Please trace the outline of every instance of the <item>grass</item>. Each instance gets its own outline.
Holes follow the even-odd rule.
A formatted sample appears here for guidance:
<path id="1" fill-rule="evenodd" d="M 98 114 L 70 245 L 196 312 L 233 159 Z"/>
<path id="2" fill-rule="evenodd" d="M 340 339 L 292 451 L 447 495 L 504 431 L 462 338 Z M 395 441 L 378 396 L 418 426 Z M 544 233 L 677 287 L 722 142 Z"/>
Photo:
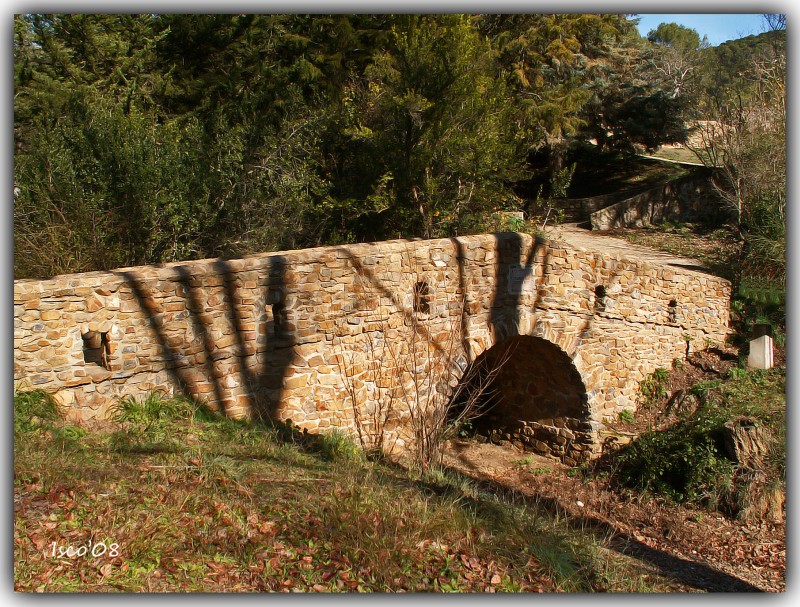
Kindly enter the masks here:
<path id="1" fill-rule="evenodd" d="M 465 477 L 448 470 L 410 471 L 384 461 L 370 461 L 342 434 L 314 437 L 284 426 L 232 421 L 210 414 L 189 401 L 153 395 L 141 401 L 121 400 L 108 430 L 72 431 L 45 393 L 15 394 L 15 589 L 19 591 L 65 592 L 124 591 L 308 591 L 331 592 L 370 591 L 641 591 L 642 579 L 637 564 L 606 550 L 606 539 L 576 530 L 529 502 L 488 492 Z M 647 578 L 646 588 L 658 590 L 665 582 Z M 82 546 L 103 554 L 74 556 Z"/>
<path id="2" fill-rule="evenodd" d="M 565 166 L 576 163 L 576 169 L 567 192 L 567 198 L 583 198 L 657 186 L 667 181 L 686 175 L 689 171 L 683 166 L 610 150 L 600 151 L 596 146 L 586 143 L 576 145 L 570 149 L 565 160 Z M 544 196 L 549 195 L 549 176 L 546 159 L 540 157 L 533 159 L 531 167 L 534 173 L 530 179 L 515 185 L 516 193 L 524 198 L 535 198 L 540 189 L 544 186 Z"/>
<path id="3" fill-rule="evenodd" d="M 666 252 L 676 256 L 694 258 L 710 269 L 714 274 L 730 280 L 734 278 L 735 265 L 731 261 L 739 251 L 740 246 L 732 228 L 726 226 L 711 228 L 702 224 L 665 222 L 659 225 L 645 228 L 629 228 L 613 230 L 612 235 L 630 242 Z"/>
<path id="4" fill-rule="evenodd" d="M 655 157 L 678 162 L 683 162 L 695 164 L 699 164 L 700 162 L 697 155 L 690 149 L 683 147 L 673 147 L 665 146 L 659 148 L 651 154 L 654 158 Z"/>
<path id="5" fill-rule="evenodd" d="M 627 423 L 629 424 L 634 422 L 635 416 L 635 412 L 630 409 L 625 409 L 620 411 L 618 415 L 619 421 L 623 423 Z"/>

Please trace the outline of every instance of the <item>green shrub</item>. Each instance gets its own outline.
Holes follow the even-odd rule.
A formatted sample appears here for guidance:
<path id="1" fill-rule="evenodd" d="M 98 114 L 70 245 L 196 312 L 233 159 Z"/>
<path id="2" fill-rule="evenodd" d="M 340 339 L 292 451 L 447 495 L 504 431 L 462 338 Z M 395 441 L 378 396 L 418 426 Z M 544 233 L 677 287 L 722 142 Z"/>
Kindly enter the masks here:
<path id="1" fill-rule="evenodd" d="M 618 416 L 620 421 L 624 423 L 633 423 L 635 416 L 634 411 L 629 409 L 624 410 L 620 411 Z"/>
<path id="2" fill-rule="evenodd" d="M 785 371 L 781 369 L 749 371 L 745 369 L 733 369 L 727 379 L 699 382 L 688 391 L 700 402 L 700 408 L 688 418 L 668 428 L 645 433 L 618 455 L 614 476 L 622 486 L 665 496 L 676 502 L 700 505 L 734 514 L 757 510 L 750 505 L 756 493 L 776 502 L 771 496 L 785 483 L 786 442 L 785 435 Z M 729 459 L 723 444 L 723 430 L 726 423 L 740 417 L 750 418 L 769 429 L 771 437 L 768 451 L 759 465 L 756 476 L 741 473 L 745 469 Z"/>
<path id="3" fill-rule="evenodd" d="M 522 218 L 513 216 L 504 217 L 501 227 L 501 231 L 522 232 L 527 232 L 530 228 L 529 224 Z"/>
<path id="4" fill-rule="evenodd" d="M 643 435 L 620 455 L 616 478 L 625 486 L 642 491 L 647 491 L 663 495 L 678 503 L 691 503 L 715 508 L 727 497 L 734 472 L 734 464 L 724 457 L 721 429 L 714 420 L 706 417 L 676 425 L 664 431 L 651 432 Z"/>
<path id="5" fill-rule="evenodd" d="M 658 368 L 640 383 L 640 392 L 646 403 L 652 403 L 661 398 L 667 396 L 667 387 L 669 379 L 669 374 L 667 370 L 662 368 Z"/>

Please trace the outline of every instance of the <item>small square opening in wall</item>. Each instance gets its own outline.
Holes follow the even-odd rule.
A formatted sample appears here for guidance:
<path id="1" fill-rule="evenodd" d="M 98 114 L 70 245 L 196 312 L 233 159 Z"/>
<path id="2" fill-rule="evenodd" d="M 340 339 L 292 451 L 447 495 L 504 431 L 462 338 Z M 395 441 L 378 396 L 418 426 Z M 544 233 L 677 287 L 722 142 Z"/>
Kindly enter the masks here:
<path id="1" fill-rule="evenodd" d="M 83 350 L 84 360 L 86 364 L 95 364 L 106 369 L 110 369 L 110 338 L 108 332 L 92 331 L 87 331 L 81 335 L 83 342 Z"/>
<path id="2" fill-rule="evenodd" d="M 668 311 L 668 321 L 673 324 L 677 323 L 677 300 L 673 299 L 669 302 Z"/>
<path id="3" fill-rule="evenodd" d="M 273 333 L 275 337 L 280 337 L 282 333 L 286 330 L 286 307 L 282 300 L 273 304 L 272 305 L 273 327 Z"/>
<path id="4" fill-rule="evenodd" d="M 430 313 L 430 294 L 428 284 L 424 281 L 420 281 L 415 284 L 413 294 L 413 312 L 426 314 Z"/>
<path id="5" fill-rule="evenodd" d="M 605 311 L 606 305 L 606 290 L 605 286 L 601 285 L 597 285 L 594 291 L 595 295 L 595 310 L 599 312 Z"/>

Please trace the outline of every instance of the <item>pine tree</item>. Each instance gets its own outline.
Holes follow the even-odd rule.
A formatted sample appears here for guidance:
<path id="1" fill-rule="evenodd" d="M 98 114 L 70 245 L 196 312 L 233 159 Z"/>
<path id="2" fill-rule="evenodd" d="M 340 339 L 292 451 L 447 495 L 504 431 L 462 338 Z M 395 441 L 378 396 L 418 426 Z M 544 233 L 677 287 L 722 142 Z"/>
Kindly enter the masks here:
<path id="1" fill-rule="evenodd" d="M 611 51 L 634 28 L 633 23 L 623 15 L 609 14 L 537 14 L 533 15 L 486 15 L 481 22 L 481 29 L 497 50 L 499 65 L 507 75 L 514 92 L 514 100 L 519 112 L 518 125 L 531 148 L 543 147 L 551 149 L 551 174 L 563 169 L 562 154 L 566 140 L 579 135 L 586 122 L 581 110 L 593 98 L 589 87 Z"/>
<path id="2" fill-rule="evenodd" d="M 503 83 L 494 78 L 491 49 L 474 28 L 472 17 L 460 15 L 396 15 L 384 50 L 376 50 L 372 62 L 364 71 L 365 82 L 356 82 L 346 91 L 342 128 L 349 140 L 348 148 L 360 162 L 372 158 L 364 168 L 351 162 L 345 169 L 368 176 L 370 188 L 350 188 L 349 192 L 358 196 L 347 208 L 333 210 L 347 212 L 362 199 L 361 208 L 369 212 L 359 215 L 362 227 L 376 237 L 404 235 L 432 236 L 459 233 L 482 219 L 482 213 L 510 197 L 506 181 L 519 166 Z"/>

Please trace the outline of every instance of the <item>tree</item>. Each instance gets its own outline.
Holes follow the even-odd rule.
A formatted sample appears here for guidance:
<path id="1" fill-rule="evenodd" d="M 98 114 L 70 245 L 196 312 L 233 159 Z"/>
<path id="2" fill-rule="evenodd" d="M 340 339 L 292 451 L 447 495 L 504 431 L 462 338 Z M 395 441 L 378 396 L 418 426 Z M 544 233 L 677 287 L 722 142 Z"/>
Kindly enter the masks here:
<path id="1" fill-rule="evenodd" d="M 632 153 L 637 145 L 652 150 L 665 143 L 685 142 L 687 131 L 685 125 L 691 104 L 685 95 L 675 96 L 673 84 L 664 78 L 656 63 L 658 49 L 632 32 L 611 50 L 595 71 L 595 77 L 587 88 L 593 94 L 582 113 L 585 124 L 583 131 L 584 137 L 594 139 L 601 149 L 607 147 Z"/>
<path id="2" fill-rule="evenodd" d="M 718 189 L 735 214 L 737 226 L 744 245 L 740 271 L 758 274 L 764 277 L 785 275 L 786 203 L 786 59 L 785 45 L 776 44 L 765 47 L 751 57 L 747 73 L 748 86 L 744 90 L 738 86 L 729 88 L 725 96 L 718 94 L 716 105 L 716 120 L 704 134 L 704 146 L 697 154 L 709 164 L 718 169 Z"/>
<path id="3" fill-rule="evenodd" d="M 218 255 L 235 255 L 297 245 L 304 217 L 312 199 L 326 189 L 317 169 L 320 160 L 318 138 L 322 100 L 317 98 L 316 75 L 304 59 L 304 42 L 290 35 L 298 22 L 291 16 L 28 15 L 15 21 L 15 135 L 17 140 L 15 226 L 18 272 L 45 274 Z M 39 254 L 43 242 L 62 254 L 49 259 Z"/>
<path id="4" fill-rule="evenodd" d="M 747 75 L 754 59 L 761 55 L 778 53 L 785 43 L 785 30 L 777 29 L 770 29 L 760 34 L 729 41 L 702 51 L 703 59 L 703 66 L 700 73 L 701 83 L 700 108 L 707 118 L 713 118 L 720 104 L 725 104 L 727 99 L 740 95 L 750 97 L 753 93 L 753 81 Z"/>
<path id="5" fill-rule="evenodd" d="M 65 15 L 34 14 L 15 16 L 14 56 L 15 60 L 15 136 L 18 147 L 24 147 L 26 138 L 31 131 L 29 125 L 33 120 L 62 115 L 72 100 L 100 95 L 112 98 L 127 111 L 136 106 L 153 109 L 157 93 L 168 85 L 168 79 L 155 68 L 156 57 L 155 48 L 159 38 L 153 30 L 154 20 L 153 15 Z"/>
<path id="6" fill-rule="evenodd" d="M 699 35 L 695 30 L 673 23 L 662 23 L 656 29 L 649 32 L 647 38 L 654 46 L 653 66 L 662 80 L 671 84 L 670 96 L 675 99 L 682 95 L 691 97 L 697 93 L 694 87 L 701 62 L 700 50 L 709 46 L 706 38 L 701 42 Z"/>
<path id="7" fill-rule="evenodd" d="M 197 133 L 190 125 L 163 121 L 156 111 L 156 95 L 168 79 L 154 70 L 157 35 L 152 29 L 152 15 L 28 15 L 15 17 L 15 273 L 23 275 L 45 275 L 181 258 L 191 253 L 202 215 L 194 206 L 192 191 Z"/>
<path id="8" fill-rule="evenodd" d="M 489 45 L 482 40 L 472 25 L 472 17 L 462 15 L 402 15 L 395 18 L 383 50 L 377 50 L 364 73 L 365 81 L 352 83 L 346 94 L 341 128 L 349 140 L 348 150 L 366 164 L 349 162 L 348 166 L 370 185 L 358 191 L 360 203 L 353 202 L 366 212 L 361 225 L 376 237 L 404 235 L 434 236 L 456 234 L 479 221 L 483 212 L 501 204 L 511 196 L 506 183 L 522 160 L 516 156 L 503 83 L 495 80 Z"/>
<path id="9" fill-rule="evenodd" d="M 674 23 L 661 23 L 658 27 L 648 32 L 647 39 L 652 43 L 665 47 L 676 48 L 691 51 L 697 51 L 701 46 L 701 41 L 699 35 L 696 30 Z"/>
<path id="10" fill-rule="evenodd" d="M 565 145 L 570 139 L 581 135 L 586 124 L 585 108 L 593 97 L 591 87 L 603 70 L 614 48 L 635 30 L 634 23 L 624 15 L 612 14 L 537 14 L 533 15 L 489 15 L 482 17 L 480 24 L 481 32 L 490 40 L 498 55 L 499 66 L 507 76 L 517 113 L 517 123 L 515 127 L 531 149 L 544 148 L 549 150 L 551 177 L 563 169 Z"/>

